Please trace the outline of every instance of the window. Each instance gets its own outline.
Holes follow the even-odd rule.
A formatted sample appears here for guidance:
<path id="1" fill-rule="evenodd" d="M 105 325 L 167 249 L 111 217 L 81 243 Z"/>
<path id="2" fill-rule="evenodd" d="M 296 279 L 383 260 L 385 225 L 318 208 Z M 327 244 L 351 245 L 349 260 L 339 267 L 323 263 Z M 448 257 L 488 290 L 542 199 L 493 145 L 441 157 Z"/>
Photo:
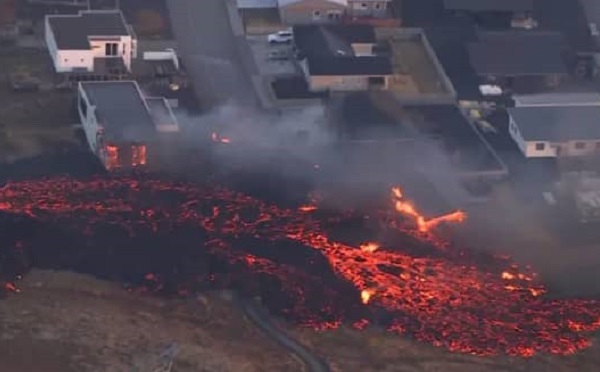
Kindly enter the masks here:
<path id="1" fill-rule="evenodd" d="M 368 4 L 364 2 L 362 3 L 361 4 L 361 8 L 366 9 L 368 6 Z"/>
<path id="2" fill-rule="evenodd" d="M 585 148 L 585 144 L 586 146 L 585 142 L 576 142 L 575 145 L 575 149 L 580 150 L 586 149 Z"/>
<path id="3" fill-rule="evenodd" d="M 320 19 L 321 17 L 321 11 L 317 10 L 316 10 L 314 11 L 313 12 L 313 19 Z"/>
<path id="4" fill-rule="evenodd" d="M 596 150 L 600 150 L 600 142 L 596 142 Z"/>
<path id="5" fill-rule="evenodd" d="M 545 143 L 539 142 L 541 143 L 536 143 L 535 146 L 535 150 L 537 151 L 541 151 L 545 150 Z"/>
<path id="6" fill-rule="evenodd" d="M 385 86 L 385 78 L 383 77 L 369 77 L 368 80 L 370 86 L 375 87 L 381 87 Z"/>
<path id="7" fill-rule="evenodd" d="M 116 43 L 106 43 L 105 46 L 105 55 L 108 56 L 117 56 L 118 54 L 118 44 Z"/>
<path id="8" fill-rule="evenodd" d="M 380 5 L 382 4 L 377 3 L 375 5 L 375 9 L 379 10 L 379 8 L 380 10 L 382 6 Z"/>
<path id="9" fill-rule="evenodd" d="M 65 58 L 64 61 L 66 63 L 70 60 L 67 58 Z"/>

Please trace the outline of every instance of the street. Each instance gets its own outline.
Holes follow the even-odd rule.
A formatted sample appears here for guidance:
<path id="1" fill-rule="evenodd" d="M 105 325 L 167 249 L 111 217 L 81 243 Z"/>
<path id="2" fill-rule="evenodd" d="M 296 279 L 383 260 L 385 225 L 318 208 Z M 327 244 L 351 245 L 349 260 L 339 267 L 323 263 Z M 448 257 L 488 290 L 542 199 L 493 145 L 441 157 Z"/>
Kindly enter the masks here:
<path id="1" fill-rule="evenodd" d="M 255 105 L 256 100 L 250 77 L 245 70 L 239 48 L 239 44 L 243 36 L 235 36 L 232 30 L 225 0 L 167 0 L 167 4 L 174 34 L 178 44 L 180 53 L 202 107 L 207 108 L 218 106 L 231 101 L 243 105 Z"/>

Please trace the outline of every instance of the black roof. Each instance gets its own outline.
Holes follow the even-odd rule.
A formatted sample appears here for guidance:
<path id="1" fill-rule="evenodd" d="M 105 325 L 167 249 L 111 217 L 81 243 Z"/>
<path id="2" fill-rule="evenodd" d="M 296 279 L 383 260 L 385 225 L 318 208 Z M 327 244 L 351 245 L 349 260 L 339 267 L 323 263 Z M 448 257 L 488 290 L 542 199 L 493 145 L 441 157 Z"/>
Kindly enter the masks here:
<path id="1" fill-rule="evenodd" d="M 368 25 L 299 25 L 293 27 L 293 31 L 295 42 L 303 45 L 312 41 L 316 38 L 327 38 L 334 37 L 347 43 L 374 43 L 376 40 L 375 32 L 373 27 Z"/>
<path id="2" fill-rule="evenodd" d="M 91 105 L 95 106 L 97 118 L 105 130 L 105 138 L 109 141 L 121 142 L 119 141 L 134 142 L 151 140 L 156 135 L 155 125 L 147 105 L 135 81 L 112 81 L 110 82 L 84 82 L 80 83 Z"/>
<path id="3" fill-rule="evenodd" d="M 463 10 L 477 12 L 495 11 L 518 12 L 524 12 L 531 11 L 534 6 L 534 0 L 444 0 L 444 7 L 449 10 Z"/>
<path id="4" fill-rule="evenodd" d="M 308 58 L 308 64 L 310 75 L 320 76 L 329 75 L 329 76 L 356 75 L 391 75 L 393 72 L 393 67 L 389 57 L 385 56 L 353 57 L 340 57 L 335 56 L 331 57 L 318 57 Z"/>
<path id="5" fill-rule="evenodd" d="M 303 25 L 293 27 L 294 41 L 295 45 L 301 54 L 307 58 L 310 75 L 389 75 L 394 70 L 389 56 L 355 56 L 352 44 L 357 43 L 376 43 L 376 35 L 373 27 L 366 25 L 329 25 L 325 26 L 313 25 Z"/>
<path id="6" fill-rule="evenodd" d="M 576 52 L 587 53 L 596 51 L 598 49 L 591 34 L 588 21 L 586 18 L 585 11 L 580 1 L 574 0 L 535 0 L 535 8 L 533 12 L 533 18 L 539 23 L 538 30 L 546 30 L 559 31 L 564 34 L 569 44 Z"/>
<path id="7" fill-rule="evenodd" d="M 564 54 L 567 48 L 566 41 L 561 33 L 555 32 L 509 31 L 501 32 L 483 32 L 479 34 L 479 41 L 470 43 L 467 47 L 471 64 L 477 73 L 481 75 L 492 75 L 509 76 L 555 74 L 566 74 L 567 70 L 564 59 Z"/>
<path id="8" fill-rule="evenodd" d="M 51 15 L 47 16 L 51 28 L 58 48 L 64 50 L 78 50 L 90 48 L 88 37 L 93 36 L 126 36 L 131 34 L 120 11 L 116 10 L 114 11 L 87 11 L 81 12 L 77 15 Z"/>

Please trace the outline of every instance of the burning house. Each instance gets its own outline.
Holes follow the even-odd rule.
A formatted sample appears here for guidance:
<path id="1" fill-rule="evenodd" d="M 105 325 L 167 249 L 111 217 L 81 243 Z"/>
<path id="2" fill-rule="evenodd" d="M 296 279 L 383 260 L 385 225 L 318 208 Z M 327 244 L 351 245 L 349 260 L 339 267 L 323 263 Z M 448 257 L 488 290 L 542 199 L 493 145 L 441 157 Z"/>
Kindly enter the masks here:
<path id="1" fill-rule="evenodd" d="M 179 128 L 177 121 L 165 98 L 155 97 L 144 97 L 137 83 L 133 81 L 113 81 L 109 82 L 80 82 L 78 88 L 78 110 L 87 141 L 92 151 L 108 170 L 123 167 L 134 167 L 146 165 L 153 145 L 158 145 L 161 136 L 169 133 L 178 132 Z"/>

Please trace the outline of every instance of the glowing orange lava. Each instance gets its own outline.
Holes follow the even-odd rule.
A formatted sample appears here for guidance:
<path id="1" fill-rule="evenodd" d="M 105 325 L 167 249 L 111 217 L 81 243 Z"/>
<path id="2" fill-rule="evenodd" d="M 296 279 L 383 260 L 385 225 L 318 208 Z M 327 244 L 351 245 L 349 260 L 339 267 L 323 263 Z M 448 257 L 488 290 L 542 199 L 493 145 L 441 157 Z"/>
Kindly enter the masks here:
<path id="1" fill-rule="evenodd" d="M 461 220 L 465 216 L 446 219 L 425 219 L 412 204 L 405 200 L 399 187 L 393 190 L 395 209 L 417 223 L 411 227 L 402 224 L 403 218 L 378 220 L 383 228 L 394 227 L 401 235 L 396 243 L 385 243 L 385 249 L 376 249 L 377 243 L 360 245 L 334 239 L 325 227 L 332 219 L 321 216 L 326 212 L 305 213 L 296 209 L 284 209 L 229 190 L 152 179 L 148 177 L 142 180 L 112 176 L 108 178 L 80 181 L 62 178 L 40 181 L 9 183 L 0 190 L 0 210 L 29 216 L 93 234 L 95 226 L 107 222 L 135 232 L 140 225 L 154 231 L 168 231 L 179 225 L 191 226 L 207 236 L 206 241 L 198 242 L 198 248 L 227 259 L 233 267 L 244 267 L 263 281 L 270 277 L 278 278 L 288 306 L 282 310 L 283 314 L 315 329 L 331 329 L 347 321 L 359 329 L 381 321 L 377 314 L 386 313 L 384 326 L 392 332 L 408 334 L 419 340 L 454 351 L 483 355 L 498 354 L 529 356 L 539 352 L 571 354 L 590 345 L 586 333 L 600 329 L 600 301 L 588 299 L 553 299 L 546 296 L 546 290 L 529 268 L 518 266 L 507 258 L 469 254 L 469 250 L 455 247 L 432 234 L 431 228 L 442 222 Z M 296 266 L 296 260 L 280 262 L 300 247 L 322 257 L 342 283 L 351 283 L 355 296 L 337 297 L 338 287 L 319 289 L 321 271 L 315 270 L 313 258 L 305 266 Z M 241 237 L 260 242 L 261 246 L 269 245 L 278 259 L 242 252 L 233 245 Z M 434 246 L 430 251 L 409 249 L 415 238 L 423 246 Z M 352 302 L 347 311 L 339 305 L 340 300 Z M 343 215 L 335 214 L 340 225 L 345 222 Z M 372 241 L 374 236 L 364 236 L 364 241 Z M 176 245 L 168 248 L 178 253 Z M 348 317 L 357 313 L 360 318 Z"/>

